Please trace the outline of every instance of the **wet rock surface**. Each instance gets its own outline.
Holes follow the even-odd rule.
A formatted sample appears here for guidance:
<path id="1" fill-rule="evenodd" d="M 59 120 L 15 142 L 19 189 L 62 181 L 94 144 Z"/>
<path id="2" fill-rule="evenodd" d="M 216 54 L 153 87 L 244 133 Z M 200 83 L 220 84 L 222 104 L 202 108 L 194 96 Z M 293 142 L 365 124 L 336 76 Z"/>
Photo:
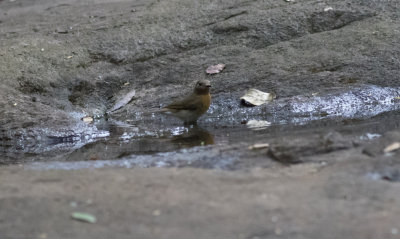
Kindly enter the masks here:
<path id="1" fill-rule="evenodd" d="M 43 0 L 29 1 L 0 1 L 0 232 L 1 238 L 111 238 L 194 238 L 293 238 L 395 238 L 399 237 L 399 150 L 384 153 L 386 147 L 400 140 L 400 87 L 399 83 L 400 63 L 400 5 L 395 1 L 330 1 L 298 0 L 290 2 L 273 0 L 253 1 L 232 0 L 212 1 L 171 0 L 165 1 L 53 1 Z M 197 126 L 184 126 L 177 120 L 152 112 L 191 90 L 195 81 L 206 78 L 211 81 L 213 100 L 208 113 L 200 119 Z M 254 108 L 241 105 L 239 98 L 250 88 L 276 93 L 277 100 Z M 87 211 L 97 216 L 98 221 L 94 226 L 72 221 L 69 215 L 75 211 Z M 219 74 L 206 75 L 205 68 L 220 63 L 227 65 Z M 246 125 L 250 120 L 269 121 L 266 127 L 250 128 Z M 260 143 L 268 143 L 269 147 L 258 149 L 248 147 Z M 94 121 L 83 122 L 85 116 Z"/>
<path id="2" fill-rule="evenodd" d="M 31 129 L 33 138 L 60 134 L 69 137 L 60 127 L 74 127 L 80 119 L 72 112 L 99 117 L 112 107 L 118 98 L 133 89 L 137 92 L 136 99 L 114 116 L 124 120 L 135 117 L 135 113 L 165 105 L 184 91 L 190 89 L 194 79 L 208 77 L 213 83 L 213 104 L 224 111 L 238 112 L 238 104 L 231 104 L 227 110 L 224 101 L 229 95 L 235 98 L 251 87 L 274 92 L 282 99 L 300 96 L 344 91 L 367 85 L 398 87 L 398 46 L 395 40 L 400 37 L 397 6 L 392 0 L 369 3 L 362 1 L 337 1 L 333 2 L 297 1 L 293 3 L 282 1 L 226 1 L 198 3 L 194 1 L 143 1 L 110 3 L 73 1 L 66 4 L 59 2 L 38 1 L 34 2 L 1 2 L 2 41 L 1 45 L 2 87 L 2 134 L 18 132 L 22 129 Z M 210 65 L 217 62 L 225 63 L 228 67 L 220 74 L 206 77 L 204 70 Z M 38 124 L 46 124 L 50 131 L 44 134 L 36 129 Z M 74 134 L 80 134 L 87 129 L 83 126 L 81 131 L 74 129 Z M 219 116 L 210 112 L 209 117 Z M 328 6 L 333 10 L 325 11 Z M 228 119 L 238 121 L 242 119 Z"/>

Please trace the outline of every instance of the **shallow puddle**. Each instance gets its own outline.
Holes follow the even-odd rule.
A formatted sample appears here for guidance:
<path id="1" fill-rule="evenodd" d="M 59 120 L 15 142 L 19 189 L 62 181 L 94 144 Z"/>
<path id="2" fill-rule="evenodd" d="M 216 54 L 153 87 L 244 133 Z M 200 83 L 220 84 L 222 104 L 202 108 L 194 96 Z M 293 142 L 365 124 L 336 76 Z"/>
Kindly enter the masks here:
<path id="1" fill-rule="evenodd" d="M 233 169 L 240 160 L 246 160 L 239 156 L 241 151 L 248 151 L 247 146 L 252 144 L 261 142 L 268 143 L 275 139 L 286 136 L 297 138 L 304 138 L 305 142 L 310 135 L 322 135 L 334 131 L 352 139 L 364 141 L 378 137 L 389 130 L 400 129 L 400 112 L 391 112 L 364 120 L 334 119 L 314 121 L 304 125 L 273 125 L 260 130 L 249 129 L 246 125 L 222 128 L 207 124 L 202 124 L 190 127 L 172 126 L 159 131 L 151 132 L 147 131 L 148 135 L 139 136 L 141 131 L 134 126 L 119 126 L 109 122 L 102 122 L 100 128 L 107 127 L 110 133 L 108 137 L 89 143 L 75 149 L 72 145 L 68 150 L 68 143 L 64 143 L 62 149 L 36 155 L 23 153 L 18 156 L 35 162 L 26 165 L 30 168 L 41 169 L 64 169 L 97 168 L 109 166 L 124 167 L 184 167 L 188 166 L 206 168 Z"/>
<path id="2" fill-rule="evenodd" d="M 1 145 L 1 164 L 9 164 L 28 163 L 25 167 L 39 169 L 74 169 L 92 167 L 96 168 L 109 166 L 126 167 L 183 167 L 187 166 L 207 168 L 233 169 L 238 162 L 243 159 L 241 153 L 247 151 L 247 146 L 256 143 L 268 143 L 278 138 L 286 136 L 307 140 L 310 135 L 322 135 L 335 130 L 350 139 L 363 140 L 370 140 L 377 137 L 390 130 L 398 129 L 400 125 L 400 103 L 395 100 L 399 93 L 399 89 L 373 87 L 369 86 L 365 88 L 354 89 L 349 92 L 324 96 L 302 97 L 278 100 L 272 104 L 254 108 L 240 107 L 234 110 L 227 109 L 228 105 L 238 105 L 233 99 L 224 101 L 224 105 L 219 107 L 215 103 L 211 108 L 207 116 L 200 120 L 197 126 L 184 126 L 178 121 L 158 115 L 147 118 L 138 118 L 140 115 L 124 121 L 118 121 L 113 119 L 94 121 L 100 137 L 79 138 L 69 137 L 50 137 L 46 140 L 30 144 Z M 266 120 L 271 123 L 262 127 L 249 128 L 247 124 L 251 119 Z"/>

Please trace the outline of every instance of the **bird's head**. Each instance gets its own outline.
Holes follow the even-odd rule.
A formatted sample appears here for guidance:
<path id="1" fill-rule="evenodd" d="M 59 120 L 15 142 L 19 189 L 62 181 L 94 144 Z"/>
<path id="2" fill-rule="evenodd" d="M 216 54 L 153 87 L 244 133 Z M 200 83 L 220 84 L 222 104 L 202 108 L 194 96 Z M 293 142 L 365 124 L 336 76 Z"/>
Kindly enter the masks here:
<path id="1" fill-rule="evenodd" d="M 211 86 L 211 84 L 209 80 L 200 80 L 196 83 L 195 88 L 195 90 L 194 90 L 196 94 L 209 94 L 209 90 Z"/>

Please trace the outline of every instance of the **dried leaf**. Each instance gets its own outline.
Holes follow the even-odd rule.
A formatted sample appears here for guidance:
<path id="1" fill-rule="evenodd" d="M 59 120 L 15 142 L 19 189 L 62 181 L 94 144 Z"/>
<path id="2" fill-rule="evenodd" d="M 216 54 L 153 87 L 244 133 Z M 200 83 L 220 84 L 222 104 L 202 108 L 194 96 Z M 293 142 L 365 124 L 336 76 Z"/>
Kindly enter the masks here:
<path id="1" fill-rule="evenodd" d="M 245 105 L 256 106 L 261 105 L 265 103 L 269 102 L 276 98 L 276 94 L 274 93 L 268 93 L 260 91 L 256 89 L 251 89 L 247 91 L 245 95 L 240 98 Z"/>
<path id="2" fill-rule="evenodd" d="M 255 144 L 251 146 L 250 146 L 247 148 L 251 150 L 258 149 L 267 148 L 269 147 L 269 143 L 262 143 L 258 144 Z"/>
<path id="3" fill-rule="evenodd" d="M 57 29 L 56 32 L 60 34 L 67 34 L 68 33 L 68 29 Z"/>
<path id="4" fill-rule="evenodd" d="M 71 214 L 72 218 L 76 220 L 78 220 L 84 222 L 92 223 L 96 223 L 97 219 L 96 217 L 90 214 L 86 213 L 79 212 L 75 212 Z"/>
<path id="5" fill-rule="evenodd" d="M 93 154 L 92 154 L 89 159 L 90 160 L 95 160 L 93 161 L 98 160 L 99 160 L 99 157 L 97 155 Z"/>
<path id="6" fill-rule="evenodd" d="M 324 8 L 324 12 L 332 11 L 333 9 L 334 8 L 329 6 Z"/>
<path id="7" fill-rule="evenodd" d="M 400 142 L 395 142 L 386 147 L 383 151 L 385 153 L 387 153 L 398 150 L 399 148 L 400 150 Z"/>
<path id="8" fill-rule="evenodd" d="M 152 214 L 154 215 L 152 216 L 160 216 L 161 215 L 161 211 L 157 209 L 158 210 L 154 210 Z"/>
<path id="9" fill-rule="evenodd" d="M 226 65 L 224 64 L 219 64 L 210 66 L 206 69 L 206 73 L 211 74 L 216 74 L 220 72 L 224 69 Z"/>
<path id="10" fill-rule="evenodd" d="M 41 239 L 47 239 L 48 237 L 46 233 L 41 233 L 38 238 Z"/>
<path id="11" fill-rule="evenodd" d="M 130 102 L 135 95 L 136 94 L 135 90 L 132 90 L 122 98 L 116 102 L 116 104 L 107 112 L 112 112 L 117 110 L 121 108 Z"/>
<path id="12" fill-rule="evenodd" d="M 73 56 L 67 56 L 67 59 L 69 59 L 73 58 Z"/>
<path id="13" fill-rule="evenodd" d="M 252 129 L 259 130 L 264 129 L 271 125 L 271 122 L 260 120 L 249 120 L 246 125 L 250 128 Z"/>
<path id="14" fill-rule="evenodd" d="M 93 117 L 87 116 L 85 117 L 83 117 L 82 120 L 83 121 L 86 123 L 92 123 L 93 121 Z"/>

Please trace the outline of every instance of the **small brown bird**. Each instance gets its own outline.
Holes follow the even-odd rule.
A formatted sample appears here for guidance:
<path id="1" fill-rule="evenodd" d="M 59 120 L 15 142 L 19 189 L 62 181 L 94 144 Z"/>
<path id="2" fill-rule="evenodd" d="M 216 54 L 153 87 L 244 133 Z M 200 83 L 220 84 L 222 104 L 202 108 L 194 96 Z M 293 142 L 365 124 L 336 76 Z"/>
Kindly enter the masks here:
<path id="1" fill-rule="evenodd" d="M 210 90 L 211 85 L 209 80 L 199 80 L 196 84 L 194 90 L 191 94 L 184 98 L 180 100 L 174 102 L 168 105 L 161 109 L 161 112 L 165 113 L 170 114 L 182 120 L 186 124 L 191 124 L 196 123 L 197 119 L 207 111 L 211 103 L 211 99 Z"/>

